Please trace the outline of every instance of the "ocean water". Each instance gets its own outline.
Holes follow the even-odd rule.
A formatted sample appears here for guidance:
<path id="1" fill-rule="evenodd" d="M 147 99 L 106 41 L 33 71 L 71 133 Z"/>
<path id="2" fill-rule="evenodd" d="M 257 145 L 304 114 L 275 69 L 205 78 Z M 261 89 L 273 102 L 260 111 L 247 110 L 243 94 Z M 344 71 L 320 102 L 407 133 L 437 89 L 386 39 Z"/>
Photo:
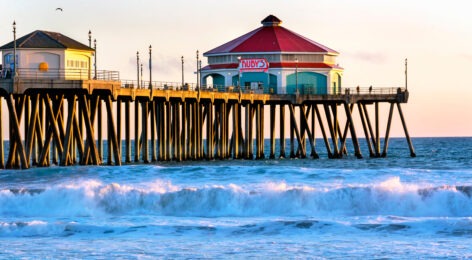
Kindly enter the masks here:
<path id="1" fill-rule="evenodd" d="M 0 170 L 0 258 L 5 259 L 193 259 L 197 258 L 236 259 L 253 258 L 257 259 L 392 258 L 472 258 L 472 138 L 413 138 L 417 158 L 410 158 L 407 142 L 403 139 L 391 139 L 388 158 L 372 158 L 356 159 L 352 154 L 343 159 L 332 160 L 321 154 L 321 159 L 236 160 L 128 165 L 119 167 L 110 166 L 88 167 L 83 166 L 38 168 L 26 170 Z"/>

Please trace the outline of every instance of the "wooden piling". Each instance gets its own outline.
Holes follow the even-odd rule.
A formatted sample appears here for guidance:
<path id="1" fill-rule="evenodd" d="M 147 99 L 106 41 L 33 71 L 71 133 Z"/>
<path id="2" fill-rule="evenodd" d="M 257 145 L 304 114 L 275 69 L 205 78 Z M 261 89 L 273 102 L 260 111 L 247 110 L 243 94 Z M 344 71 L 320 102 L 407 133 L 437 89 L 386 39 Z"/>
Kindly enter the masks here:
<path id="1" fill-rule="evenodd" d="M 131 125 L 130 123 L 131 119 L 130 110 L 130 102 L 131 101 L 127 100 L 125 102 L 125 142 L 126 156 L 126 160 L 125 158 L 126 163 L 131 163 L 131 136 L 130 129 Z"/>
<path id="2" fill-rule="evenodd" d="M 285 152 L 286 143 L 285 136 L 285 107 L 284 103 L 279 105 L 280 111 L 279 115 L 280 121 L 279 120 L 280 135 L 279 139 L 280 143 L 280 153 L 279 157 L 281 158 L 285 158 L 286 157 Z"/>
<path id="3" fill-rule="evenodd" d="M 140 127 L 141 123 L 139 113 L 139 103 L 140 103 L 138 99 L 137 99 L 133 102 L 135 102 L 134 118 L 135 126 L 134 130 L 135 128 L 134 151 L 134 162 L 136 162 L 136 163 L 140 161 Z"/>
<path id="4" fill-rule="evenodd" d="M 0 97 L 0 168 L 5 168 L 4 159 L 4 147 L 3 130 L 3 120 L 2 97 Z"/>
<path id="5" fill-rule="evenodd" d="M 149 102 L 145 99 L 142 103 L 142 138 L 141 140 L 142 144 L 143 162 L 145 163 L 149 163 L 149 157 L 148 159 L 149 154 L 148 145 L 148 116 L 149 116 L 148 112 Z"/>
<path id="6" fill-rule="evenodd" d="M 408 131 L 403 113 L 401 107 L 400 103 L 396 102 L 397 106 L 401 120 L 405 135 L 406 138 L 409 146 L 410 152 L 410 156 L 412 157 L 416 157 L 416 154 L 411 140 Z"/>

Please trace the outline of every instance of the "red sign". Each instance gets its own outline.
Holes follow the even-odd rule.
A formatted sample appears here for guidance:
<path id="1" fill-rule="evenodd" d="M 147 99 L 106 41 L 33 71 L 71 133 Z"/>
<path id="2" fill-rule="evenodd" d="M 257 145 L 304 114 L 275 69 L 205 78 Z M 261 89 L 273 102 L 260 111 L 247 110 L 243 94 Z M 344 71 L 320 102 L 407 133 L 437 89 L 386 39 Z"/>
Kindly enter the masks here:
<path id="1" fill-rule="evenodd" d="M 256 58 L 254 59 L 241 59 L 239 65 L 239 70 L 242 72 L 267 72 L 269 65 L 268 61 L 264 58 Z"/>

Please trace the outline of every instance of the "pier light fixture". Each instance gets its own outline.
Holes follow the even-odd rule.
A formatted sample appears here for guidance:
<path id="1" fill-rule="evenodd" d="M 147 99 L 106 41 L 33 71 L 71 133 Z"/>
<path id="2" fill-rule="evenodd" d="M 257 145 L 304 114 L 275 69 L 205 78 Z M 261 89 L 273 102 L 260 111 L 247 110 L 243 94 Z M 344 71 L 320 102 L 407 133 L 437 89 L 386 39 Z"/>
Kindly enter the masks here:
<path id="1" fill-rule="evenodd" d="M 143 88 L 144 88 L 143 75 L 143 63 L 141 63 L 140 66 L 140 71 L 141 75 L 140 73 L 141 85 L 139 85 Z"/>
<path id="2" fill-rule="evenodd" d="M 408 60 L 406 57 L 405 62 L 405 86 L 407 92 L 408 89 Z"/>
<path id="3" fill-rule="evenodd" d="M 298 63 L 299 61 L 297 57 L 295 60 L 295 75 L 296 73 L 295 77 L 296 76 L 295 80 L 296 82 L 295 81 L 296 89 L 296 94 L 299 94 L 298 81 Z"/>
<path id="4" fill-rule="evenodd" d="M 138 50 L 136 54 L 137 60 L 137 88 L 141 87 L 140 86 L 140 81 L 139 66 L 140 62 L 139 61 L 139 52 Z"/>
<path id="5" fill-rule="evenodd" d="M 91 48 L 91 44 L 92 34 L 90 29 L 88 33 L 88 40 L 90 49 Z"/>
<path id="6" fill-rule="evenodd" d="M 197 50 L 196 53 L 196 60 L 197 64 L 196 62 L 197 68 L 197 78 L 196 87 L 198 90 L 199 86 L 199 50 Z"/>
<path id="7" fill-rule="evenodd" d="M 16 21 L 14 21 L 13 24 L 13 29 L 14 45 L 13 62 L 13 76 L 16 77 L 17 75 L 17 70 L 16 51 Z"/>
<path id="8" fill-rule="evenodd" d="M 202 66 L 201 68 L 202 62 L 201 58 L 198 62 L 198 69 L 197 73 L 199 73 L 199 81 L 198 83 L 200 84 L 202 80 L 201 77 L 201 70 Z"/>
<path id="9" fill-rule="evenodd" d="M 184 56 L 181 56 L 181 63 L 182 79 L 182 89 L 184 86 Z"/>
<path id="10" fill-rule="evenodd" d="M 150 72 L 149 77 L 149 89 L 152 89 L 152 47 L 153 46 L 149 45 L 149 74 Z"/>
<path id="11" fill-rule="evenodd" d="M 91 48 L 92 40 L 92 35 L 91 30 L 89 30 L 88 35 L 88 43 L 89 43 L 88 47 Z M 89 60 L 88 65 L 88 79 L 91 79 L 91 60 Z M 91 54 L 94 55 L 94 53 Z"/>
<path id="12" fill-rule="evenodd" d="M 238 61 L 238 88 L 242 87 L 241 86 L 241 67 L 240 69 L 241 63 L 241 56 L 239 56 L 237 57 Z"/>
<path id="13" fill-rule="evenodd" d="M 95 49 L 94 56 L 94 78 L 95 80 L 98 79 L 97 76 L 97 42 L 95 38 L 94 40 L 94 51 Z"/>

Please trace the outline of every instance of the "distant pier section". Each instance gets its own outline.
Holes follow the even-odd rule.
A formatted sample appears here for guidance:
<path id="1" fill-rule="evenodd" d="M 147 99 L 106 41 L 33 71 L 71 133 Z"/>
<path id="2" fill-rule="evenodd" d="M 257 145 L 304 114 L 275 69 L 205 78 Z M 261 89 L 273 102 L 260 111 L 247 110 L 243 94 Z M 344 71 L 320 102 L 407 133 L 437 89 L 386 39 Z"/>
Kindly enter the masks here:
<path id="1" fill-rule="evenodd" d="M 0 168 L 19 168 L 42 167 L 52 165 L 120 165 L 124 163 L 148 163 L 161 161 L 210 160 L 218 159 L 319 158 L 316 132 L 320 133 L 328 158 L 342 158 L 348 154 L 346 143 L 352 141 L 353 153 L 358 159 L 363 157 L 357 136 L 361 130 L 365 138 L 369 157 L 383 157 L 387 155 L 389 138 L 394 110 L 398 110 L 411 156 L 416 156 L 409 136 L 401 105 L 408 102 L 408 92 L 405 87 L 385 88 L 343 88 L 342 83 L 342 68 L 335 64 L 337 52 L 285 29 L 277 17 L 270 15 L 263 20 L 261 27 L 205 53 L 209 64 L 202 68 L 197 51 L 197 84 L 186 84 L 182 75 L 182 82 L 176 83 L 153 81 L 151 72 L 147 81 L 143 79 L 138 52 L 137 57 L 137 80 L 121 80 L 119 72 L 96 70 L 96 42 L 92 42 L 90 32 L 88 46 L 59 33 L 36 31 L 17 39 L 14 26 L 14 40 L 0 48 L 2 52 L 2 72 L 0 80 L 0 109 L 7 108 L 8 118 L 0 118 Z M 386 133 L 380 133 L 380 105 L 389 106 Z M 259 44 L 262 38 L 264 43 L 278 41 L 278 46 Z M 151 71 L 152 50 L 149 46 L 149 70 Z M 4 127 L 10 128 L 8 137 L 2 136 Z M 265 150 L 264 139 L 270 140 L 269 151 Z M 358 115 L 360 126 L 354 123 L 353 116 Z M 7 150 L 3 145 L 6 139 L 10 140 Z"/>

